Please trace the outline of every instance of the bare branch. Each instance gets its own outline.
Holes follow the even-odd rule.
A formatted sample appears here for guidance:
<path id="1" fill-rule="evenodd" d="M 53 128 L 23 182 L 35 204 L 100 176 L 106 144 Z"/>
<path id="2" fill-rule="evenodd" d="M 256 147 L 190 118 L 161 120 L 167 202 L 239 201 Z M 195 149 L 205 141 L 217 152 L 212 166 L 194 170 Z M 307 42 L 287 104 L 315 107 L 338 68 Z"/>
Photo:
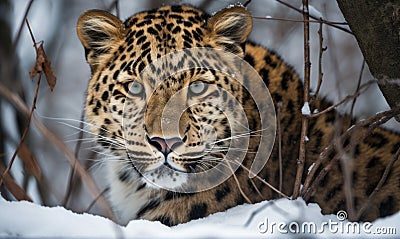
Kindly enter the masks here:
<path id="1" fill-rule="evenodd" d="M 319 36 L 319 51 L 318 70 L 318 82 L 316 91 L 314 95 L 315 98 L 319 98 L 318 97 L 321 87 L 323 79 L 322 64 L 322 62 L 323 52 L 327 50 L 327 47 L 323 47 L 323 26 L 322 22 L 320 22 L 318 34 Z"/>
<path id="2" fill-rule="evenodd" d="M 363 74 L 365 66 L 365 60 L 363 60 L 363 61 L 359 75 L 358 81 L 357 83 L 357 87 L 355 93 L 356 95 L 360 90 L 360 88 Z M 352 102 L 352 104 L 350 112 L 350 117 L 352 118 L 351 123 L 352 124 L 354 124 L 354 119 L 353 114 L 355 105 L 358 97 L 355 97 Z"/>
<path id="3" fill-rule="evenodd" d="M 372 84 L 377 82 L 375 80 L 371 80 L 361 86 L 357 92 L 354 95 L 350 95 L 346 97 L 337 103 L 332 105 L 321 111 L 320 112 L 308 115 L 306 116 L 309 118 L 313 118 L 321 116 L 321 115 L 326 113 L 349 101 L 356 98 L 364 92 L 365 91 L 360 91 L 365 89 L 363 88 L 367 88 Z"/>
<path id="4" fill-rule="evenodd" d="M 363 127 L 368 127 L 366 132 L 362 135 L 357 138 L 347 146 L 344 150 L 347 151 L 352 147 L 354 147 L 354 142 L 360 142 L 370 135 L 372 131 L 381 125 L 385 123 L 395 116 L 399 115 L 400 111 L 400 107 L 397 107 L 390 110 L 379 113 L 368 119 L 360 121 L 355 125 L 351 127 L 339 137 L 337 138 L 328 146 L 321 152 L 313 167 L 307 176 L 302 189 L 302 195 L 305 201 L 309 200 L 317 185 L 325 176 L 329 172 L 332 167 L 339 159 L 341 155 L 336 154 L 334 158 L 328 160 L 328 156 L 332 150 L 336 147 L 335 145 L 343 141 L 347 138 L 353 133 Z M 317 177 L 313 180 L 316 173 L 319 168 L 326 160 L 330 161 L 321 171 Z"/>
<path id="5" fill-rule="evenodd" d="M 310 99 L 309 95 L 310 89 L 310 70 L 311 66 L 310 57 L 310 48 L 309 21 L 308 23 L 309 17 L 309 11 L 308 0 L 303 0 L 303 17 L 305 21 L 304 24 L 304 93 L 303 97 L 304 104 L 309 103 Z M 293 193 L 293 199 L 295 199 L 299 196 L 300 192 L 300 188 L 302 181 L 302 176 L 304 171 L 304 167 L 306 155 L 306 140 L 308 129 L 308 123 L 309 119 L 306 115 L 302 115 L 301 137 L 300 140 L 299 157 L 297 163 L 297 169 L 296 176 Z"/>

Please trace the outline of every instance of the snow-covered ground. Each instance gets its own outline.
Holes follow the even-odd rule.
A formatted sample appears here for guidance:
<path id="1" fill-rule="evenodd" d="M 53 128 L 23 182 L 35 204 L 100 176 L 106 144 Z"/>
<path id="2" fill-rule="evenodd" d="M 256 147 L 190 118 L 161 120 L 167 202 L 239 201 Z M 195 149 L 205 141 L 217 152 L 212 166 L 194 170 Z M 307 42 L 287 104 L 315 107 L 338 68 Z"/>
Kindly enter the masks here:
<path id="1" fill-rule="evenodd" d="M 321 215 L 319 206 L 315 204 L 306 205 L 301 199 L 293 201 L 282 199 L 274 201 L 266 201 L 258 204 L 238 206 L 227 211 L 214 214 L 208 217 L 170 228 L 158 222 L 152 222 L 144 220 L 133 220 L 126 227 L 120 226 L 105 218 L 89 214 L 77 214 L 60 207 L 45 207 L 27 202 L 8 202 L 0 197 L 0 237 L 37 238 L 51 238 L 56 237 L 68 238 L 77 237 L 100 238 L 265 238 L 273 236 L 274 238 L 313 237 L 335 238 L 340 237 L 374 238 L 380 236 L 396 238 L 400 237 L 400 213 L 371 223 L 351 223 L 346 220 L 346 213 L 342 210 L 336 215 Z"/>

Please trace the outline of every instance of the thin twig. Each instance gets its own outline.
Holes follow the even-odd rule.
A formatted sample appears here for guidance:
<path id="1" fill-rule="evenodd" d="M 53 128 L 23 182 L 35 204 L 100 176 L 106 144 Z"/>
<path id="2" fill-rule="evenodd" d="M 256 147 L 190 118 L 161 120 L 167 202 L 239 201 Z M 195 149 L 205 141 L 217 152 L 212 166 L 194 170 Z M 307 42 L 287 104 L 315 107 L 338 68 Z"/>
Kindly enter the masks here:
<path id="1" fill-rule="evenodd" d="M 249 6 L 247 5 L 250 4 L 252 0 L 248 0 L 242 5 L 245 7 Z"/>
<path id="2" fill-rule="evenodd" d="M 332 25 L 349 25 L 345 22 L 340 22 L 330 21 L 324 20 L 321 18 L 317 20 L 311 20 L 297 19 L 281 18 L 277 17 L 273 17 L 267 16 L 268 17 L 262 16 L 252 16 L 252 18 L 257 19 L 268 20 L 279 21 L 283 21 L 301 23 L 307 22 L 312 23 L 316 23 L 329 25 L 326 23 L 330 23 Z"/>
<path id="3" fill-rule="evenodd" d="M 322 64 L 322 62 L 323 52 L 327 50 L 327 47 L 323 47 L 323 26 L 322 22 L 320 22 L 319 31 L 318 30 L 319 40 L 319 51 L 318 70 L 318 82 L 316 91 L 314 95 L 315 98 L 318 98 L 322 83 L 323 79 Z"/>
<path id="4" fill-rule="evenodd" d="M 100 197 L 104 197 L 104 195 L 108 190 L 109 192 L 109 187 L 106 187 L 106 188 L 102 190 L 100 194 L 95 198 L 94 199 L 89 205 L 86 209 L 85 212 L 88 213 L 93 207 L 100 198 Z"/>
<path id="5" fill-rule="evenodd" d="M 315 161 L 312 169 L 307 176 L 303 186 L 302 193 L 303 197 L 306 201 L 308 200 L 312 190 L 309 189 L 311 188 L 310 184 L 316 185 L 315 181 L 319 182 L 328 171 L 333 164 L 333 161 L 337 160 L 338 158 L 331 159 L 331 163 L 323 169 L 319 176 L 317 176 L 321 178 L 313 180 L 314 176 L 321 164 L 325 162 L 330 152 L 334 149 L 335 145 L 340 138 L 337 138 L 321 152 L 317 161 Z M 382 124 L 386 122 L 393 117 L 399 114 L 399 108 L 395 108 L 378 114 L 368 119 L 359 122 L 355 125 L 351 127 L 339 137 L 343 138 L 347 137 L 355 131 L 360 129 L 362 127 L 368 126 L 376 128 L 381 124 L 375 124 L 373 127 L 373 122 L 380 122 Z"/>
<path id="6" fill-rule="evenodd" d="M 335 140 L 329 145 L 320 153 L 319 158 L 315 161 L 314 166 L 307 176 L 302 189 L 302 195 L 305 201 L 308 201 L 319 182 L 321 181 L 330 170 L 332 166 L 336 163 L 340 156 L 341 155 L 336 155 L 333 159 L 329 159 L 330 161 L 327 166 L 324 167 L 316 178 L 313 181 L 314 176 L 321 164 L 327 160 L 330 153 L 334 148 L 336 143 L 342 142 L 354 132 L 359 130 L 363 127 L 368 127 L 367 131 L 360 137 L 354 141 L 358 142 L 362 141 L 375 129 L 388 121 L 392 118 L 400 113 L 400 107 L 398 107 L 390 110 L 379 113 L 368 119 L 360 121 L 355 125 L 351 127 L 339 137 Z M 354 147 L 352 141 L 347 147 L 346 145 L 345 151 L 349 151 L 350 147 Z"/>
<path id="7" fill-rule="evenodd" d="M 97 186 L 82 164 L 75 158 L 73 154 L 63 142 L 47 128 L 38 120 L 34 117 L 33 118 L 35 123 L 37 127 L 41 132 L 41 133 L 58 147 L 60 151 L 64 152 L 71 165 L 76 164 L 76 169 L 78 173 L 89 189 L 91 191 L 92 195 L 96 197 L 101 194 Z M 111 220 L 116 221 L 116 218 L 108 203 L 104 197 L 100 197 L 99 202 L 100 205 L 106 214 Z"/>
<path id="8" fill-rule="evenodd" d="M 360 87 L 358 92 L 357 92 L 353 95 L 349 95 L 337 103 L 332 105 L 321 111 L 317 113 L 314 113 L 306 116 L 309 118 L 313 118 L 318 117 L 334 109 L 350 100 L 351 100 L 357 97 L 363 93 L 365 92 L 360 90 L 364 90 L 364 88 L 368 88 L 371 84 L 376 83 L 376 80 L 371 80 L 367 82 Z"/>
<path id="9" fill-rule="evenodd" d="M 310 47 L 309 22 L 307 22 L 309 19 L 309 11 L 308 0 L 303 0 L 303 17 L 305 21 L 304 24 L 304 87 L 303 98 L 304 104 L 309 103 L 310 79 L 310 70 L 311 66 L 310 57 Z M 305 161 L 306 153 L 306 140 L 308 129 L 308 123 L 309 119 L 306 115 L 302 115 L 302 119 L 301 134 L 299 150 L 299 157 L 297 161 L 297 169 L 295 182 L 293 192 L 293 199 L 297 199 L 300 194 L 300 187 L 302 182 L 302 178 L 304 170 Z"/>
<path id="10" fill-rule="evenodd" d="M 68 160 L 71 165 L 76 165 L 77 172 L 84 182 L 88 188 L 90 192 L 94 197 L 98 197 L 101 193 L 96 184 L 92 178 L 81 163 L 76 159 L 74 155 L 69 149 L 67 145 L 63 142 L 53 133 L 39 120 L 32 114 L 32 121 L 45 138 L 60 150 L 65 156 Z M 0 95 L 2 95 L 11 103 L 21 112 L 25 114 L 29 115 L 29 108 L 25 104 L 21 98 L 17 95 L 11 92 L 4 86 L 0 83 Z M 116 222 L 116 218 L 110 206 L 103 196 L 98 199 L 99 205 L 108 217 L 112 220 Z"/>
<path id="11" fill-rule="evenodd" d="M 17 147 L 14 152 L 11 159 L 2 175 L 2 176 L 0 180 L 0 187 L 3 183 L 3 178 L 7 175 L 11 168 L 22 145 L 25 140 L 26 137 L 29 130 L 30 124 L 32 118 L 33 112 L 34 111 L 36 107 L 36 103 L 42 74 L 41 74 L 38 76 L 38 80 L 36 86 L 34 97 L 30 112 L 29 113 L 27 121 L 25 126 L 24 131 L 18 144 Z"/>
<path id="12" fill-rule="evenodd" d="M 341 168 L 343 173 L 343 190 L 345 197 L 346 206 L 346 210 L 348 214 L 348 220 L 354 220 L 355 216 L 352 187 L 353 179 L 352 177 L 353 173 L 353 169 L 354 153 L 355 147 L 351 147 L 347 152 L 343 147 L 343 139 L 339 137 L 337 145 L 335 143 L 335 149 L 338 153 L 340 161 Z M 339 133 L 343 131 L 341 129 L 346 126 L 342 124 L 335 126 L 336 129 L 342 128 L 334 131 L 337 138 Z M 355 134 L 350 134 L 350 145 L 354 145 L 355 141 L 353 135 Z"/>
<path id="13" fill-rule="evenodd" d="M 287 199 L 291 199 L 288 196 L 281 191 L 276 188 L 259 176 L 257 175 L 255 175 L 254 178 L 256 178 L 279 195 Z M 231 161 L 237 164 L 241 167 L 246 171 L 249 173 L 252 173 L 254 175 L 252 171 L 243 165 L 242 163 L 235 160 Z"/>
<path id="14" fill-rule="evenodd" d="M 117 19 L 118 17 L 120 20 L 120 7 L 119 0 L 115 0 L 115 5 Z"/>
<path id="15" fill-rule="evenodd" d="M 278 139 L 278 149 L 279 167 L 279 191 L 282 191 L 283 183 L 283 177 L 282 160 L 282 150 L 281 143 L 282 145 L 281 127 L 281 122 L 280 115 L 282 107 L 282 102 L 278 102 L 277 107 L 277 121 Z"/>
<path id="16" fill-rule="evenodd" d="M 35 90 L 33 101 L 28 117 L 23 133 L 19 142 L 10 161 L 2 175 L 1 179 L 0 180 L 0 187 L 3 183 L 3 178 L 7 175 L 11 168 L 22 145 L 25 140 L 26 137 L 29 130 L 32 117 L 34 111 L 36 107 L 36 104 L 40 85 L 42 74 L 41 72 L 38 77 L 38 79 Z M 29 24 L 27 20 L 26 19 L 26 23 L 28 27 L 32 40 L 34 44 L 34 47 L 36 51 L 36 54 L 38 54 L 38 50 L 36 44 L 36 42 Z"/>
<path id="17" fill-rule="evenodd" d="M 238 187 L 238 189 L 241 194 L 246 201 L 247 203 L 252 204 L 251 200 L 249 198 L 242 189 L 240 184 L 239 180 L 238 180 L 234 170 L 233 170 L 232 166 L 229 162 L 227 163 L 229 170 L 230 168 L 233 177 Z"/>
<path id="18" fill-rule="evenodd" d="M 74 162 L 74 164 L 71 168 L 71 173 L 70 173 L 68 182 L 67 191 L 65 197 L 64 196 L 63 206 L 67 206 L 68 202 L 73 190 L 75 183 L 75 182 L 77 179 L 75 176 L 76 169 L 76 165 Z M 84 125 L 84 110 L 82 110 L 80 119 L 80 123 L 79 127 L 80 131 L 79 130 L 78 140 L 75 146 L 74 154 L 75 158 L 79 159 L 79 154 L 82 142 L 82 140 L 84 133 L 83 129 Z"/>
<path id="19" fill-rule="evenodd" d="M 18 29 L 18 31 L 12 46 L 12 52 L 16 53 L 15 52 L 15 51 L 19 43 L 21 36 L 24 25 L 31 8 L 34 1 L 35 0 L 30 0 L 24 14 L 24 16 L 20 25 Z"/>
<path id="20" fill-rule="evenodd" d="M 367 200 L 361 208 L 357 214 L 355 220 L 357 220 L 358 221 L 362 215 L 368 208 L 370 206 L 375 195 L 379 192 L 383 185 L 385 183 L 390 172 L 393 167 L 394 163 L 399 159 L 400 155 L 400 146 L 393 156 L 391 160 L 388 165 L 387 165 L 383 174 L 380 180 L 374 190 L 369 196 Z"/>
<path id="21" fill-rule="evenodd" d="M 355 93 L 356 95 L 357 91 L 358 93 L 361 85 L 361 83 L 363 74 L 366 62 L 365 63 L 365 59 L 363 59 L 363 61 L 359 75 L 357 86 Z M 351 124 L 354 124 L 354 120 L 355 120 L 353 116 L 354 108 L 358 97 L 355 97 L 353 100 L 351 107 L 350 114 L 351 120 Z"/>
<path id="22" fill-rule="evenodd" d="M 340 26 L 337 26 L 337 24 L 333 24 L 329 21 L 327 21 L 323 19 L 320 20 L 324 23 L 333 27 L 341 30 L 345 32 L 353 35 L 353 33 L 349 30 Z M 303 14 L 303 11 L 300 10 L 292 5 L 282 1 L 283 0 L 274 0 L 281 4 L 286 6 L 302 14 Z M 317 20 L 320 18 L 310 15 L 309 16 L 313 19 Z M 347 23 L 346 24 L 347 26 Z"/>
<path id="23" fill-rule="evenodd" d="M 253 187 L 256 191 L 258 195 L 259 195 L 262 200 L 264 200 L 264 198 L 262 194 L 259 190 L 257 186 L 254 182 L 252 178 L 249 178 L 249 180 L 251 183 Z"/>

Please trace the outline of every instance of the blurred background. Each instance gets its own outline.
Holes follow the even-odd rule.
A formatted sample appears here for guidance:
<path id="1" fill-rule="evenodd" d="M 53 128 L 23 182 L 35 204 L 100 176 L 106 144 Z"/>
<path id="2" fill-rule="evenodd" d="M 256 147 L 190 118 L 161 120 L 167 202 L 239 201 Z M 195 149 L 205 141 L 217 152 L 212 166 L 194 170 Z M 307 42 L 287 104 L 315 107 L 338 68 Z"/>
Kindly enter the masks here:
<path id="1" fill-rule="evenodd" d="M 83 48 L 77 37 L 75 27 L 78 18 L 84 11 L 96 8 L 110 11 L 124 20 L 134 13 L 166 5 L 187 3 L 199 7 L 212 14 L 225 7 L 245 0 L 210 0 L 176 1 L 158 0 L 107 0 L 92 0 L 88 1 L 72 0 L 34 0 L 0 0 L 0 84 L 23 99 L 28 107 L 32 106 L 37 78 L 30 79 L 29 72 L 36 61 L 36 53 L 24 19 L 28 19 L 37 42 L 43 41 L 46 53 L 51 63 L 58 82 L 52 92 L 43 80 L 40 86 L 35 112 L 36 117 L 63 141 L 95 179 L 101 192 L 107 188 L 102 170 L 102 166 L 88 134 L 82 136 L 82 144 L 77 146 L 80 132 L 79 128 L 90 71 L 85 61 Z M 71 178 L 71 165 L 62 152 L 56 148 L 52 141 L 45 137 L 31 124 L 25 143 L 31 154 L 37 161 L 41 172 L 41 179 L 37 180 L 31 175 L 18 157 L 11 169 L 11 174 L 17 184 L 23 188 L 35 203 L 51 206 L 61 205 L 78 212 L 105 213 L 96 206 L 91 207 L 95 199 L 76 177 Z M 302 76 L 304 71 L 303 40 L 303 27 L 301 14 L 276 0 L 253 0 L 247 7 L 254 17 L 254 29 L 251 37 L 253 41 L 276 51 Z M 361 84 L 373 79 L 366 65 L 363 70 L 363 58 L 353 34 L 322 24 L 323 34 L 323 47 L 327 47 L 322 56 L 323 81 L 320 95 L 326 96 L 335 102 L 355 93 L 361 72 Z M 20 114 L 13 105 L 0 94 L 0 173 L 10 161 L 26 125 L 26 117 Z M 389 108 L 376 85 L 372 85 L 356 102 L 355 115 L 360 118 L 364 118 Z M 310 0 L 310 14 L 316 17 L 335 22 L 345 22 L 335 0 Z M 311 80 L 313 89 L 317 87 L 320 44 L 318 32 L 320 23 L 311 23 L 310 29 L 311 41 Z M 1 196 L 9 200 L 16 200 L 2 185 Z M 287 3 L 298 9 L 302 9 L 301 0 L 291 0 Z M 394 129 L 400 129 L 399 124 L 393 120 L 384 126 Z M 348 111 L 351 103 L 339 107 L 340 112 Z M 348 29 L 347 25 L 340 25 L 344 28 Z"/>

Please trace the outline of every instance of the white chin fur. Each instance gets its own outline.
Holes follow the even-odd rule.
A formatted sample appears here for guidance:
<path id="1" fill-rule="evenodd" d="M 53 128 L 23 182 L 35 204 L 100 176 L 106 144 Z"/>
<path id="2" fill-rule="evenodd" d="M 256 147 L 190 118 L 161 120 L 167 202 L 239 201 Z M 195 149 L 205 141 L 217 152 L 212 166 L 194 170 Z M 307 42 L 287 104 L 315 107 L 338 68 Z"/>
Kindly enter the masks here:
<path id="1" fill-rule="evenodd" d="M 110 190 L 108 196 L 111 204 L 120 224 L 125 225 L 132 219 L 136 219 L 138 210 L 147 202 L 150 195 L 150 191 L 145 189 L 137 191 L 137 189 L 142 183 L 140 177 L 138 173 L 132 170 L 131 178 L 129 182 L 121 182 L 118 177 L 118 173 L 124 166 L 124 164 L 119 162 L 113 161 L 108 161 L 107 164 L 107 170 L 108 182 L 110 186 Z"/>
<path id="2" fill-rule="evenodd" d="M 146 182 L 148 187 L 152 189 L 164 189 L 168 190 L 179 189 L 187 182 L 188 178 L 187 174 L 183 173 L 172 173 L 162 173 L 158 172 L 160 173 L 145 173 L 143 179 L 142 177 L 142 182 Z"/>
<path id="3" fill-rule="evenodd" d="M 110 184 L 109 199 L 116 214 L 120 224 L 127 225 L 131 219 L 137 219 L 137 212 L 148 202 L 151 197 L 154 197 L 158 190 L 162 188 L 167 189 L 174 190 L 175 187 L 178 191 L 187 181 L 189 177 L 184 173 L 171 173 L 171 170 L 165 171 L 161 170 L 157 173 L 157 169 L 153 171 L 153 177 L 150 172 L 145 173 L 144 177 L 140 177 L 138 173 L 132 170 L 132 174 L 130 180 L 126 182 L 121 182 L 118 177 L 118 172 L 127 165 L 116 161 L 109 161 L 107 164 L 108 183 Z M 136 190 L 143 185 L 144 182 L 146 185 L 144 189 Z"/>

